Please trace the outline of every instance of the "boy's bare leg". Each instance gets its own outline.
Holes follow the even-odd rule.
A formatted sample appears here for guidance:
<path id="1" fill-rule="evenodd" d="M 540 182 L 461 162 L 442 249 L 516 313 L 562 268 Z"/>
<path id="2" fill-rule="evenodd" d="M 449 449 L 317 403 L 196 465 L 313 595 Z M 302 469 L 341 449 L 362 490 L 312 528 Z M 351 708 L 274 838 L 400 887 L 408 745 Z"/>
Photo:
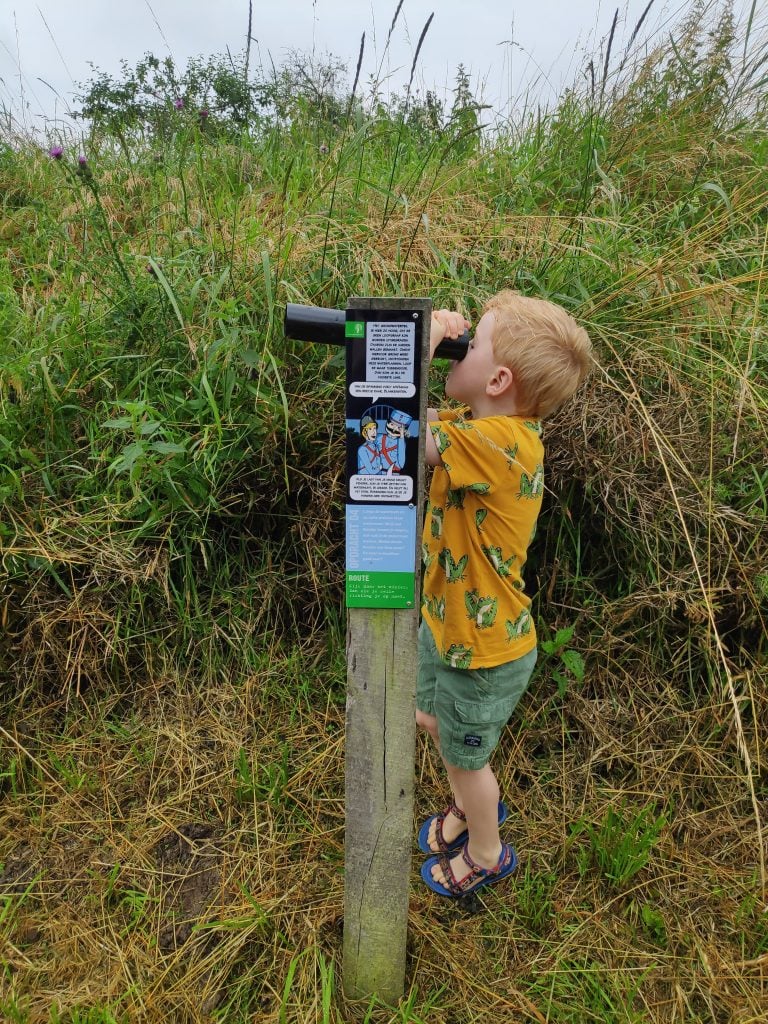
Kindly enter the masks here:
<path id="1" fill-rule="evenodd" d="M 461 792 L 469 837 L 467 850 L 470 858 L 482 867 L 492 869 L 498 865 L 502 847 L 499 836 L 498 813 L 499 787 L 490 765 L 486 764 L 482 769 L 476 770 L 461 769 L 451 765 L 446 765 L 452 788 Z M 462 878 L 467 872 L 467 867 L 459 852 L 451 861 L 451 867 L 455 877 Z M 432 870 L 432 877 L 444 884 L 446 880 L 441 867 L 438 863 Z"/>
<path id="2" fill-rule="evenodd" d="M 467 829 L 467 823 L 449 812 L 442 824 L 442 833 L 444 841 L 449 844 Z M 418 710 L 416 717 L 418 725 L 426 730 L 430 735 L 441 757 L 437 719 Z M 443 760 L 451 788 L 453 801 L 459 809 L 464 810 L 463 795 L 459 784 L 455 784 L 450 772 L 450 766 Z M 437 842 L 437 826 L 434 821 L 428 834 L 428 844 L 435 853 L 439 852 Z"/>

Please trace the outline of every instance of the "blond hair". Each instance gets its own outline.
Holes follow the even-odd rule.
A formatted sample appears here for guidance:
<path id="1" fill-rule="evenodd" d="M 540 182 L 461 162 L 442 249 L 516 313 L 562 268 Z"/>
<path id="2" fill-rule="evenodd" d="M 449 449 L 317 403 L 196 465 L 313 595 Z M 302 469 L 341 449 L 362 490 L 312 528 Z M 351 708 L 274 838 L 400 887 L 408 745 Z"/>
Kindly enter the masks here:
<path id="1" fill-rule="evenodd" d="M 587 332 L 561 307 L 549 301 L 525 296 L 511 290 L 503 290 L 486 302 L 482 313 L 493 311 L 495 319 L 492 339 L 495 359 L 512 370 L 515 377 L 520 414 L 540 418 L 552 413 L 573 394 L 589 371 L 591 359 L 591 344 Z"/>

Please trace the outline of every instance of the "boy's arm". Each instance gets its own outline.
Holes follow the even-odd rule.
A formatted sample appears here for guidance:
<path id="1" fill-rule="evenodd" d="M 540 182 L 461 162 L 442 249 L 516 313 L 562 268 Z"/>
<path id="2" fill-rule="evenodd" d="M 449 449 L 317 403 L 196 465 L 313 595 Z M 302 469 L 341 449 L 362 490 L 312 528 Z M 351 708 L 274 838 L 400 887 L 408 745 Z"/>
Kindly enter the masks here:
<path id="1" fill-rule="evenodd" d="M 425 455 L 427 464 L 431 466 L 437 466 L 442 464 L 442 458 L 435 443 L 432 431 L 428 424 L 426 432 L 426 442 Z M 427 419 L 428 423 L 437 421 L 439 417 L 435 409 L 428 409 Z"/>
<path id="2" fill-rule="evenodd" d="M 442 340 L 447 337 L 456 338 L 471 326 L 470 322 L 460 313 L 443 309 L 432 313 L 430 333 L 430 361 L 433 357 L 436 349 Z M 428 427 L 426 433 L 426 463 L 431 466 L 437 466 L 442 464 L 442 459 L 434 441 L 431 429 Z M 439 420 L 437 411 L 429 407 L 427 415 L 427 423 Z"/>

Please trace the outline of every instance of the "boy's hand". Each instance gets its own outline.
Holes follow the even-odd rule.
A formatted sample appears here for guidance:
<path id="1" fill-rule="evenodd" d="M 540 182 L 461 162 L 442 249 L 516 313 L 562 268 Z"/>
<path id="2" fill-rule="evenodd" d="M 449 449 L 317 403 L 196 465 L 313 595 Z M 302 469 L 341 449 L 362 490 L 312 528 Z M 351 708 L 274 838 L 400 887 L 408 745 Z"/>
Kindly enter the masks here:
<path id="1" fill-rule="evenodd" d="M 432 312 L 430 336 L 430 359 L 434 356 L 434 352 L 442 340 L 447 337 L 457 338 L 470 328 L 471 324 L 463 315 L 455 311 L 444 309 Z"/>

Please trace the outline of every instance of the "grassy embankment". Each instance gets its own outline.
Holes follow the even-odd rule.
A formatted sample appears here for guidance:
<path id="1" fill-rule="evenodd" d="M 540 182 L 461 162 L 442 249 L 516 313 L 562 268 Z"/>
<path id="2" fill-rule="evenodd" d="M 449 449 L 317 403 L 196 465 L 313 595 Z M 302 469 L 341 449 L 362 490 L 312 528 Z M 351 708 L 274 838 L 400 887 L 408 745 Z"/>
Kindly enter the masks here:
<path id="1" fill-rule="evenodd" d="M 309 108 L 231 142 L 189 110 L 173 112 L 164 142 L 93 133 L 80 171 L 71 148 L 58 161 L 25 143 L 0 151 L 1 233 L 8 255 L 0 264 L 1 727 L 0 732 L 0 1015 L 11 1022 L 254 1021 L 472 1022 L 758 1022 L 768 1015 L 768 924 L 765 862 L 768 566 L 766 438 L 766 116 L 754 25 L 726 49 L 687 26 L 674 30 L 674 46 L 620 69 L 614 56 L 606 81 L 482 142 L 448 127 L 413 130 L 386 110 L 334 124 Z M 497 760 L 522 866 L 515 882 L 488 893 L 485 914 L 466 918 L 413 882 L 407 995 L 399 1008 L 345 1005 L 339 979 L 343 852 L 342 394 L 335 353 L 282 339 L 281 307 L 288 299 L 341 307 L 349 294 L 425 294 L 473 313 L 486 295 L 508 285 L 564 303 L 590 329 L 600 360 L 585 390 L 548 425 L 548 496 L 527 573 L 546 654 Z M 419 818 L 441 804 L 440 775 L 426 745 L 418 746 Z"/>

